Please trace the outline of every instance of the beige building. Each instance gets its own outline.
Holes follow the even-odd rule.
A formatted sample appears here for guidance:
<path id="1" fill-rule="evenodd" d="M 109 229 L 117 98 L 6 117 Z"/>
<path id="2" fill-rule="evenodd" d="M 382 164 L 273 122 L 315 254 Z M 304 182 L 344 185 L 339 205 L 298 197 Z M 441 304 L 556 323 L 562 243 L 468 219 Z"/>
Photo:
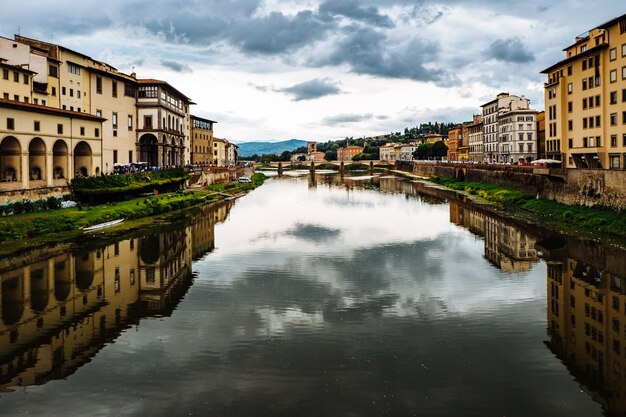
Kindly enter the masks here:
<path id="1" fill-rule="evenodd" d="M 395 147 L 399 144 L 396 143 L 386 143 L 379 148 L 380 160 L 383 161 L 395 161 L 396 155 Z"/>
<path id="2" fill-rule="evenodd" d="M 11 199 L 10 194 L 2 195 L 7 191 L 34 189 L 44 189 L 52 187 L 67 186 L 69 181 L 76 176 L 98 175 L 102 169 L 102 126 L 104 119 L 87 114 L 51 108 L 9 100 L 0 99 L 0 202 L 7 202 Z M 0 89 L 4 85 L 0 80 Z"/>
<path id="3" fill-rule="evenodd" d="M 566 58 L 541 72 L 549 77 L 545 85 L 546 123 L 546 153 L 552 155 L 561 157 L 565 167 L 572 168 L 624 169 L 626 165 L 626 134 L 623 129 L 626 124 L 626 14 L 594 28 L 575 38 L 575 42 L 564 49 Z"/>
<path id="4" fill-rule="evenodd" d="M 469 160 L 473 162 L 484 162 L 484 131 L 483 126 L 482 115 L 474 115 L 473 121 L 467 125 L 468 133 L 469 156 Z"/>
<path id="5" fill-rule="evenodd" d="M 217 122 L 210 120 L 191 115 L 191 163 L 197 165 L 208 166 L 212 164 L 213 160 L 213 136 L 214 132 L 213 127 Z"/>
<path id="6" fill-rule="evenodd" d="M 140 79 L 137 96 L 137 115 L 138 120 L 137 139 L 137 149 L 141 162 L 146 162 L 151 166 L 165 167 L 170 166 L 179 166 L 189 164 L 191 156 L 190 149 L 191 118 L 189 111 L 189 106 L 194 103 L 186 96 L 165 81 L 150 79 Z"/>
<path id="7" fill-rule="evenodd" d="M 228 146 L 229 142 L 225 139 L 219 138 L 214 138 L 213 143 L 213 166 L 220 167 L 226 167 L 229 165 L 228 150 Z"/>
<path id="8" fill-rule="evenodd" d="M 4 38 L 0 38 L 0 54 L 6 49 L 11 48 L 17 51 L 10 55 L 13 64 L 32 67 L 37 73 L 34 77 L 32 103 L 37 104 L 45 102 L 61 109 L 85 113 L 105 118 L 102 128 L 102 154 L 103 162 L 102 171 L 106 173 L 112 172 L 114 164 L 136 162 L 136 119 L 136 98 L 137 80 L 133 77 L 122 73 L 113 67 L 83 54 L 58 45 L 16 35 L 13 41 Z"/>

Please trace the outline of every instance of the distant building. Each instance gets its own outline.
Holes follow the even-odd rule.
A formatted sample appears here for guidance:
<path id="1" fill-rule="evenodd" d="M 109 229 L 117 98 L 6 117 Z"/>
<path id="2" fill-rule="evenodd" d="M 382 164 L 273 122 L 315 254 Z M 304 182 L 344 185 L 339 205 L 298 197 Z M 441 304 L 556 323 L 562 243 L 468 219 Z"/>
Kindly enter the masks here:
<path id="1" fill-rule="evenodd" d="M 364 148 L 359 146 L 357 146 L 351 145 L 353 146 L 348 146 L 344 148 L 341 148 L 337 150 L 337 159 L 340 161 L 350 161 L 354 158 L 353 157 L 361 153 L 363 153 Z"/>
<path id="2" fill-rule="evenodd" d="M 459 152 L 459 144 L 462 139 L 462 133 L 463 129 L 461 124 L 452 128 L 448 132 L 448 152 L 447 157 L 448 161 L 458 161 L 459 159 L 458 150 Z"/>
<path id="3" fill-rule="evenodd" d="M 380 160 L 383 161 L 394 161 L 395 159 L 395 149 L 396 143 L 386 143 L 379 148 L 380 156 Z"/>
<path id="4" fill-rule="evenodd" d="M 474 115 L 473 121 L 467 125 L 468 129 L 468 137 L 469 153 L 468 157 L 470 161 L 475 162 L 483 162 L 484 158 L 484 133 L 483 128 L 482 115 Z"/>
<path id="5" fill-rule="evenodd" d="M 309 161 L 318 162 L 324 162 L 325 160 L 325 154 L 324 152 L 320 152 L 316 151 L 308 154 L 308 159 Z"/>
<path id="6" fill-rule="evenodd" d="M 400 145 L 400 160 L 405 161 L 413 161 L 414 159 L 414 154 L 417 149 L 419 145 L 419 144 L 412 142 L 412 143 Z"/>
<path id="7" fill-rule="evenodd" d="M 191 164 L 198 165 L 209 166 L 213 161 L 213 125 L 218 122 L 191 115 Z"/>
<path id="8" fill-rule="evenodd" d="M 448 136 L 443 135 L 439 134 L 429 134 L 431 135 L 426 135 L 424 138 L 424 143 L 434 143 L 439 141 L 443 141 L 448 144 Z"/>
<path id="9" fill-rule="evenodd" d="M 537 143 L 538 159 L 557 159 L 548 156 L 546 152 L 546 146 L 545 123 L 545 111 L 542 111 L 537 114 L 536 118 L 537 122 Z"/>

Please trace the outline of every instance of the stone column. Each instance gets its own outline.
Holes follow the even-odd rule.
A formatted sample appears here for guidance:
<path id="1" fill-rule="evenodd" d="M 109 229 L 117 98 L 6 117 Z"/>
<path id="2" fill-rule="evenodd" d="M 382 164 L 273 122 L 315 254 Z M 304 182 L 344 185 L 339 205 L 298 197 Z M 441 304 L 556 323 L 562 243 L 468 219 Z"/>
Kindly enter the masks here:
<path id="1" fill-rule="evenodd" d="M 282 162 L 279 162 L 278 167 L 278 176 L 282 176 L 283 174 L 283 167 Z"/>
<path id="2" fill-rule="evenodd" d="M 370 161 L 369 166 L 369 170 L 370 174 L 373 174 L 374 165 L 373 161 Z"/>
<path id="3" fill-rule="evenodd" d="M 315 161 L 313 161 L 315 160 L 311 161 L 310 169 L 310 173 L 314 175 L 315 173 Z"/>
<path id="4" fill-rule="evenodd" d="M 339 171 L 341 176 L 343 176 L 344 172 L 344 161 L 341 161 L 340 163 L 340 167 Z"/>
<path id="5" fill-rule="evenodd" d="M 21 157 L 20 178 L 23 190 L 24 189 L 28 189 L 29 187 L 29 156 L 28 152 L 22 152 Z"/>
<path id="6" fill-rule="evenodd" d="M 46 152 L 45 159 L 46 157 L 46 164 L 45 175 L 47 186 L 50 187 L 53 185 L 54 178 L 53 177 L 53 169 L 54 171 L 53 162 L 53 153 L 51 152 Z"/>

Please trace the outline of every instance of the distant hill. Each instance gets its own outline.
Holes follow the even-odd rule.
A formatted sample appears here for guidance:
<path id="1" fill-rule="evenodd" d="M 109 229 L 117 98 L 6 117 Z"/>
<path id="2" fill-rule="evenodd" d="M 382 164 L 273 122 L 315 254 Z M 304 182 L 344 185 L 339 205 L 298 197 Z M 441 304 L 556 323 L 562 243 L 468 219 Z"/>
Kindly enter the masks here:
<path id="1" fill-rule="evenodd" d="M 277 142 L 250 142 L 236 143 L 239 147 L 239 157 L 247 157 L 255 154 L 259 155 L 268 154 L 280 154 L 285 151 L 292 151 L 300 147 L 307 147 L 307 142 L 302 140 L 294 139 Z"/>

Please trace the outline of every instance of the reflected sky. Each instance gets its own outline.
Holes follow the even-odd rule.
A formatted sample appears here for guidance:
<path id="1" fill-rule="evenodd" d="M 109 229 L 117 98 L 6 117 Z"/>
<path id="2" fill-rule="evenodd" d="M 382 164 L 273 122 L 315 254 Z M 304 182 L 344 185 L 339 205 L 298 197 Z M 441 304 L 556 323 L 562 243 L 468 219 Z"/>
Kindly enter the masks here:
<path id="1" fill-rule="evenodd" d="M 326 181 L 311 185 L 307 178 L 277 178 L 236 202 L 224 223 L 214 225 L 215 249 L 193 262 L 194 283 L 169 317 L 147 318 L 127 329 L 70 377 L 0 395 L 0 415 L 69 415 L 359 416 L 406 415 L 431 416 L 601 416 L 601 409 L 568 372 L 567 368 L 546 347 L 546 264 L 534 257 L 529 267 L 514 273 L 485 258 L 489 250 L 510 259 L 512 242 L 520 242 L 518 230 L 476 213 L 458 214 L 458 208 L 445 203 Z M 480 222 L 484 235 L 472 234 L 462 222 Z"/>

